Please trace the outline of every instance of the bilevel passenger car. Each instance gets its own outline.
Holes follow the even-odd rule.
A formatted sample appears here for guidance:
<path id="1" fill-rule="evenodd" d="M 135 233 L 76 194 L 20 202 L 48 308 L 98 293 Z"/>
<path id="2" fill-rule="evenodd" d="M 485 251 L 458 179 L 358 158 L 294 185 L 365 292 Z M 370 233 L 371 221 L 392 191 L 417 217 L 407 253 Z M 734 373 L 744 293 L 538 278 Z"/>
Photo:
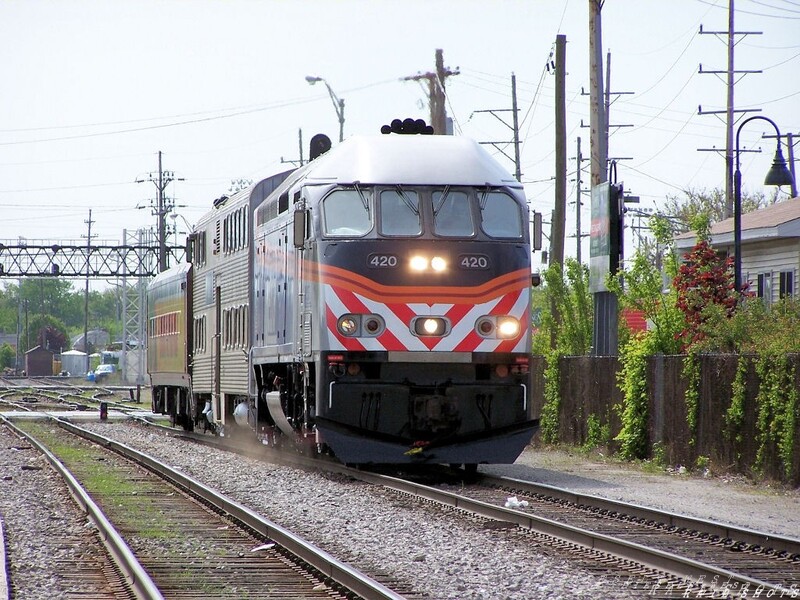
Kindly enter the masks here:
<path id="1" fill-rule="evenodd" d="M 218 220 L 211 214 L 195 232 L 191 372 L 194 424 L 210 411 L 203 401 L 210 400 L 215 426 L 246 422 L 269 443 L 281 438 L 330 450 L 346 464 L 431 462 L 469 465 L 514 462 L 539 426 L 531 407 L 530 338 L 531 253 L 527 209 L 522 186 L 475 142 L 455 136 L 393 135 L 353 137 L 285 177 L 260 204 L 242 203 L 254 207 L 250 262 L 217 250 L 215 275 L 209 274 L 201 236 Z M 238 307 L 248 293 L 250 310 L 239 317 L 224 311 Z M 217 360 L 219 380 L 208 379 Z M 219 349 L 213 348 L 212 317 Z M 249 364 L 249 386 L 242 373 Z"/>
<path id="2" fill-rule="evenodd" d="M 254 207 L 261 203 L 292 171 L 285 171 L 229 196 L 223 196 L 214 201 L 212 209 L 199 220 L 189 237 L 190 263 L 175 266 L 155 277 L 148 287 L 148 372 L 151 378 L 153 412 L 170 415 L 172 422 L 191 430 L 196 425 L 221 431 L 232 421 L 235 407 L 248 399 L 248 358 L 250 334 L 250 296 L 252 289 L 251 219 Z M 169 330 L 162 324 L 169 323 Z"/>

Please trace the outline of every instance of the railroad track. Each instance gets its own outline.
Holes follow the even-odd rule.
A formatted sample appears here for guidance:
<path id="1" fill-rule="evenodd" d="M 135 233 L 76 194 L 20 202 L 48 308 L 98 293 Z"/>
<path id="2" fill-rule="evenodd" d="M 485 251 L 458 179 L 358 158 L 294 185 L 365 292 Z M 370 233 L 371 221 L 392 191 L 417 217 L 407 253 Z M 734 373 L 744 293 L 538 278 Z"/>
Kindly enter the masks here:
<path id="1" fill-rule="evenodd" d="M 688 538 L 696 538 L 707 544 L 720 544 L 733 553 L 748 553 L 762 555 L 771 560 L 786 561 L 791 568 L 783 576 L 787 578 L 783 585 L 795 585 L 800 588 L 800 539 L 771 533 L 767 533 L 710 520 L 702 519 L 592 495 L 576 493 L 575 491 L 517 479 L 480 474 L 480 484 L 495 491 L 490 493 L 496 502 L 498 492 L 501 499 L 513 495 L 518 501 L 527 500 L 529 505 L 524 512 L 543 512 L 550 506 L 552 518 L 557 518 L 563 507 L 576 508 L 591 516 L 593 520 L 614 520 L 645 525 L 649 528 L 666 531 Z"/>
<path id="2" fill-rule="evenodd" d="M 112 408 L 124 413 L 130 413 L 141 409 L 142 405 L 134 400 L 134 394 L 132 388 L 123 388 L 113 389 L 91 386 L 77 386 L 68 384 L 42 387 L 38 386 L 12 386 L 0 387 L 0 411 L 7 410 L 14 410 L 26 412 L 39 412 L 80 411 L 99 410 L 101 403 L 105 403 L 107 408 Z M 29 384 L 35 380 L 24 380 Z"/>
<path id="3" fill-rule="evenodd" d="M 485 475 L 480 477 L 480 482 L 465 489 L 453 488 L 473 499 L 493 505 L 515 504 L 514 512 L 519 513 L 521 524 L 530 516 L 560 522 L 605 536 L 611 536 L 686 559 L 687 575 L 710 582 L 717 574 L 722 578 L 725 573 L 736 574 L 725 578 L 738 586 L 734 589 L 757 589 L 783 591 L 800 590 L 800 540 L 640 506 L 519 480 Z M 664 561 L 657 555 L 638 559 L 631 553 L 631 558 L 653 566 L 672 570 L 673 560 Z"/>
<path id="4" fill-rule="evenodd" d="M 67 478 L 71 490 L 81 506 L 88 511 L 93 499 L 111 521 L 98 521 L 97 527 L 115 559 L 119 570 L 138 598 L 337 598 L 396 599 L 402 596 L 314 547 L 291 533 L 167 466 L 132 449 L 62 421 L 44 423 L 26 420 L 11 426 L 22 434 L 24 428 L 31 442 L 46 453 L 45 445 L 55 451 L 51 463 L 62 461 L 76 475 Z M 90 494 L 83 496 L 78 480 L 83 481 Z M 119 533 L 109 523 L 116 522 Z"/>
<path id="5" fill-rule="evenodd" d="M 701 593 L 744 593 L 790 597 L 799 584 L 800 557 L 796 540 L 587 496 L 548 486 L 540 486 L 516 480 L 481 476 L 479 484 L 465 485 L 460 482 L 442 488 L 441 479 L 447 471 L 433 472 L 438 484 L 434 487 L 366 471 L 350 469 L 335 462 L 326 464 L 294 454 L 282 454 L 277 458 L 271 449 L 231 446 L 231 440 L 168 429 L 174 434 L 258 458 L 304 468 L 323 469 L 384 486 L 400 496 L 400 503 L 425 501 L 449 507 L 466 515 L 485 529 L 499 530 L 513 538 L 515 544 L 554 548 L 557 552 L 569 554 L 582 568 L 602 574 L 604 578 L 623 582 L 626 592 L 633 588 L 648 590 L 648 597 L 673 598 L 687 592 L 692 598 Z M 530 506 L 511 509 L 502 506 L 511 495 Z"/>
<path id="6" fill-rule="evenodd" d="M 684 593 L 756 594 L 791 597 L 800 587 L 800 540 L 745 529 L 596 497 L 575 494 L 567 490 L 511 479 L 479 475 L 479 481 L 467 484 L 461 481 L 442 486 L 441 481 L 453 481 L 452 471 L 436 468 L 425 477 L 437 481 L 436 486 L 426 485 L 408 479 L 347 467 L 338 463 L 283 453 L 276 459 L 272 450 L 238 446 L 230 441 L 199 434 L 177 433 L 181 436 L 204 444 L 219 445 L 227 450 L 303 468 L 323 469 L 386 487 L 400 494 L 450 507 L 482 518 L 487 529 L 517 530 L 537 534 L 531 542 L 559 548 L 578 557 L 583 566 L 603 571 L 608 577 L 624 580 L 626 585 L 649 590 L 648 597 L 678 597 Z M 504 505 L 515 496 L 519 505 L 513 509 Z"/>

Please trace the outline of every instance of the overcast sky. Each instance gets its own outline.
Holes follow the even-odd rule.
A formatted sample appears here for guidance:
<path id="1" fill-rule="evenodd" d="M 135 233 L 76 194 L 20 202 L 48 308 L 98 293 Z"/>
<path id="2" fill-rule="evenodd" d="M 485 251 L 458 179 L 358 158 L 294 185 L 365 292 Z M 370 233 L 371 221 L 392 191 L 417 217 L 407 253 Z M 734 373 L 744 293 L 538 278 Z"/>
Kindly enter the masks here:
<path id="1" fill-rule="evenodd" d="M 476 111 L 511 108 L 511 73 L 516 73 L 522 144 L 522 172 L 530 205 L 548 218 L 554 202 L 554 76 L 546 69 L 558 34 L 567 36 L 568 199 L 567 232 L 575 235 L 575 147 L 580 136 L 585 157 L 589 154 L 588 0 L 105 0 L 2 0 L 0 12 L 0 239 L 82 240 L 90 208 L 98 240 L 121 241 L 122 231 L 154 226 L 150 203 L 156 192 L 154 183 L 135 183 L 157 171 L 158 152 L 163 151 L 163 166 L 181 179 L 166 187 L 178 206 L 178 230 L 197 220 L 236 178 L 258 180 L 288 167 L 281 162 L 299 158 L 298 133 L 302 129 L 306 157 L 308 140 L 319 131 L 338 140 L 338 119 L 325 86 L 307 84 L 305 75 L 323 76 L 345 104 L 345 136 L 376 132 L 395 117 L 429 118 L 426 91 L 420 83 L 400 79 L 433 70 L 436 48 L 444 49 L 444 65 L 461 73 L 447 79 L 448 115 L 454 119 L 456 133 L 482 141 L 510 141 L 512 132 L 492 115 Z M 725 77 L 698 73 L 701 62 L 704 70 L 726 70 L 725 36 L 700 35 L 698 30 L 726 31 L 728 0 L 605 0 L 602 13 L 603 53 L 611 52 L 611 92 L 634 92 L 614 97 L 611 114 L 612 129 L 609 156 L 632 158 L 618 163 L 618 178 L 642 200 L 641 208 L 657 208 L 685 188 L 723 188 L 724 158 L 697 148 L 725 148 L 724 121 L 697 111 L 725 110 Z M 764 33 L 737 37 L 736 68 L 763 72 L 741 76 L 736 86 L 736 109 L 759 108 L 785 132 L 800 133 L 800 0 L 736 0 L 736 30 Z M 745 191 L 760 189 L 774 152 L 774 141 L 759 138 L 774 131 L 764 121 L 755 121 L 742 129 L 742 147 L 765 149 L 761 154 L 741 153 Z M 589 195 L 584 196 L 584 232 L 589 232 Z M 489 146 L 511 173 L 514 165 Z M 575 239 L 567 240 L 566 253 L 575 254 Z M 588 161 L 582 181 L 588 185 Z"/>

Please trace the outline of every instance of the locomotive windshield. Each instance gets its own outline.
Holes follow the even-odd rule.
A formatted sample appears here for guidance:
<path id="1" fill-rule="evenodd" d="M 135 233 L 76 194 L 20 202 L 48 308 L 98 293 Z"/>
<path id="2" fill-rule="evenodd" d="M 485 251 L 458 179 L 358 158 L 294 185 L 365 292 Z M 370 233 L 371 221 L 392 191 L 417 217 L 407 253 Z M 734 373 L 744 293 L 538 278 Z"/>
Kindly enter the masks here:
<path id="1" fill-rule="evenodd" d="M 524 236 L 525 226 L 522 206 L 509 194 L 500 190 L 443 187 L 439 188 L 419 187 L 412 189 L 399 185 L 375 189 L 360 187 L 334 189 L 322 201 L 322 216 L 323 232 L 326 237 L 352 238 L 363 237 L 373 231 L 373 223 L 377 224 L 377 231 L 373 235 L 389 237 L 418 237 L 423 235 L 450 238 L 475 238 L 479 230 L 486 236 L 496 239 L 519 239 Z"/>
<path id="2" fill-rule="evenodd" d="M 372 229 L 372 220 L 369 201 L 369 191 L 358 188 L 356 189 L 341 189 L 333 191 L 323 201 L 324 226 L 326 235 L 336 237 L 357 237 L 365 235 Z"/>
<path id="3" fill-rule="evenodd" d="M 480 193 L 481 226 L 484 232 L 491 237 L 512 238 L 518 238 L 522 236 L 522 222 L 519 205 L 512 198 L 503 192 L 489 191 Z"/>
<path id="4" fill-rule="evenodd" d="M 380 231 L 383 235 L 392 236 L 416 236 L 421 234 L 421 225 L 419 203 L 419 198 L 417 192 L 404 190 L 400 185 L 392 190 L 383 190 L 379 196 Z"/>
<path id="5" fill-rule="evenodd" d="M 434 220 L 434 233 L 439 236 L 452 237 L 472 237 L 475 233 L 469 195 L 462 191 L 454 191 L 447 187 L 442 191 L 434 191 L 432 195 Z"/>

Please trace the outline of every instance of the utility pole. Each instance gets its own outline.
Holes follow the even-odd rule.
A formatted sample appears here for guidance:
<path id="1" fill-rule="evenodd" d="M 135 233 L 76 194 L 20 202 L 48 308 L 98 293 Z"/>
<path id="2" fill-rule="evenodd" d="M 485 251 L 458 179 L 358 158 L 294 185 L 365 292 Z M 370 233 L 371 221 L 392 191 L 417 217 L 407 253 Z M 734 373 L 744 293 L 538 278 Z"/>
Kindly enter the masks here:
<path id="1" fill-rule="evenodd" d="M 555 89 L 555 199 L 550 241 L 550 263 L 563 264 L 564 256 L 565 222 L 566 204 L 566 113 L 565 88 L 566 66 L 565 62 L 566 48 L 566 35 L 557 35 L 555 54 L 555 76 L 556 80 Z"/>
<path id="2" fill-rule="evenodd" d="M 304 162 L 303 147 L 303 142 L 302 129 L 298 129 L 299 160 L 285 159 L 281 155 L 280 161 L 282 164 L 287 163 L 298 166 L 298 167 L 303 166 Z"/>
<path id="3" fill-rule="evenodd" d="M 507 141 L 496 141 L 478 142 L 481 144 L 487 144 L 492 146 L 515 164 L 515 177 L 517 181 L 521 181 L 521 167 L 519 147 L 519 137 L 518 114 L 516 87 L 516 78 L 512 72 L 512 109 L 491 109 L 474 111 L 474 113 L 490 113 L 507 127 L 511 128 L 513 135 L 514 157 L 509 156 L 505 149 L 509 142 Z M 512 124 L 510 125 L 496 113 L 512 111 Z"/>
<path id="4" fill-rule="evenodd" d="M 460 74 L 459 68 L 452 70 L 443 66 L 443 49 L 437 49 L 435 56 L 436 72 L 418 73 L 417 75 L 404 77 L 402 80 L 412 80 L 414 81 L 427 80 L 428 84 L 428 89 L 431 124 L 434 130 L 434 134 L 442 135 L 453 133 L 447 127 L 445 82 L 447 77 Z"/>
<path id="5" fill-rule="evenodd" d="M 86 354 L 86 374 L 90 369 L 88 330 L 89 312 L 89 282 L 90 262 L 91 245 L 92 235 L 91 231 L 93 222 L 92 219 L 92 211 L 90 208 L 88 221 L 84 221 L 88 227 L 87 235 L 86 258 L 86 272 L 84 306 L 84 350 Z"/>
<path id="6" fill-rule="evenodd" d="M 519 134 L 518 111 L 516 85 L 516 78 L 514 73 L 512 73 L 512 116 L 514 137 L 515 163 L 516 168 L 515 172 L 515 176 L 518 182 L 521 182 L 521 174 L 520 149 Z"/>
<path id="7" fill-rule="evenodd" d="M 591 174 L 590 185 L 595 186 L 607 181 L 607 158 L 608 160 L 606 115 L 603 109 L 603 100 L 604 96 L 602 70 L 602 50 L 601 9 L 603 0 L 589 0 L 590 10 L 589 20 L 590 44 L 590 138 L 591 160 Z"/>
<path id="8" fill-rule="evenodd" d="M 174 171 L 164 171 L 162 168 L 162 152 L 158 151 L 158 174 L 150 173 L 147 179 L 136 179 L 137 183 L 148 181 L 152 182 L 156 187 L 157 192 L 156 203 L 156 207 L 151 213 L 158 218 L 157 225 L 159 249 L 159 272 L 165 271 L 168 267 L 166 246 L 167 248 L 167 238 L 166 215 L 170 213 L 174 207 L 174 203 L 173 199 L 165 197 L 164 192 L 167 186 L 173 181 L 183 181 L 183 178 L 175 178 Z"/>
<path id="9" fill-rule="evenodd" d="M 751 109 L 735 110 L 734 97 L 734 90 L 736 81 L 736 75 L 742 75 L 754 73 L 761 73 L 761 70 L 735 70 L 734 65 L 734 50 L 736 43 L 736 36 L 759 35 L 763 32 L 748 31 L 736 32 L 734 26 L 734 0 L 729 0 L 728 31 L 704 31 L 701 24 L 699 32 L 702 35 L 726 36 L 727 54 L 727 69 L 723 71 L 714 71 L 704 70 L 701 63 L 699 67 L 699 73 L 704 74 L 725 75 L 727 92 L 726 99 L 726 110 L 703 111 L 702 106 L 698 106 L 698 115 L 705 115 L 711 114 L 716 115 L 725 114 L 726 133 L 725 156 L 725 206 L 724 217 L 730 217 L 733 213 L 733 161 L 734 145 L 733 138 L 735 115 L 750 112 L 760 112 L 760 109 Z M 702 148 L 698 151 L 706 151 L 719 152 L 716 148 Z"/>
<path id="10" fill-rule="evenodd" d="M 566 199 L 566 113 L 565 88 L 566 66 L 565 62 L 566 48 L 566 35 L 560 34 L 556 36 L 555 53 L 555 188 L 554 209 L 552 215 L 550 242 L 550 264 L 558 264 L 563 270 L 565 227 Z M 553 320 L 559 326 L 562 318 L 555 298 L 552 298 L 550 307 Z M 555 328 L 551 334 L 551 348 L 555 348 L 557 342 Z"/>
<path id="11" fill-rule="evenodd" d="M 621 92 L 611 92 L 611 53 L 609 50 L 606 57 L 606 74 L 605 97 L 604 105 L 605 109 L 605 138 L 606 158 L 609 164 L 613 161 L 628 160 L 632 157 L 614 157 L 610 156 L 610 133 L 612 128 L 618 128 L 633 127 L 633 124 L 611 124 L 610 109 L 612 104 L 611 95 L 617 97 L 623 95 L 630 95 L 634 93 L 629 91 Z"/>
<path id="12" fill-rule="evenodd" d="M 787 136 L 788 156 L 789 168 L 792 175 L 791 196 L 792 198 L 797 197 L 797 178 L 795 173 L 794 145 L 793 136 L 796 135 L 789 132 Z M 800 138 L 800 134 L 795 134 L 799 136 Z"/>
<path id="13" fill-rule="evenodd" d="M 593 340 L 592 354 L 600 356 L 617 354 L 618 301 L 615 294 L 607 290 L 604 279 L 610 268 L 611 258 L 600 246 L 611 246 L 607 241 L 612 239 L 611 225 L 614 221 L 611 211 L 610 189 L 607 183 L 608 147 L 608 118 L 603 83 L 601 11 L 603 0 L 589 0 L 590 90 L 590 131 L 592 210 L 592 254 L 590 258 L 590 289 L 593 293 L 594 307 Z M 604 234 L 606 243 L 602 244 L 600 234 Z M 596 240 L 594 233 L 596 228 L 599 232 Z"/>
<path id="14" fill-rule="evenodd" d="M 583 191 L 582 186 L 582 166 L 583 158 L 581 150 L 581 139 L 579 136 L 577 139 L 576 164 L 576 244 L 576 257 L 578 264 L 582 265 L 582 238 L 586 237 L 582 232 L 582 203 L 581 199 Z"/>

